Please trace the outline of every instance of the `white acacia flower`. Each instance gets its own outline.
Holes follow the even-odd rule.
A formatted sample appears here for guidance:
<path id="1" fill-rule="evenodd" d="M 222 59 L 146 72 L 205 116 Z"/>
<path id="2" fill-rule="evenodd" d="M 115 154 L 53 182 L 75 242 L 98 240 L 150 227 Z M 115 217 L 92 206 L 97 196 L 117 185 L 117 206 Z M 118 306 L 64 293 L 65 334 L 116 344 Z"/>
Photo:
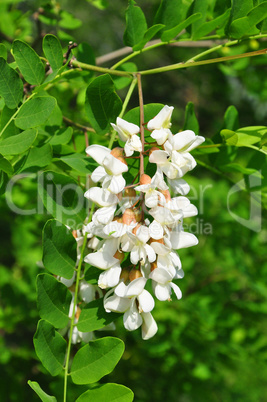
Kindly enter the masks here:
<path id="1" fill-rule="evenodd" d="M 169 179 L 173 179 L 180 178 L 186 173 L 191 170 L 196 166 L 196 162 L 192 155 L 189 152 L 206 140 L 201 136 L 196 136 L 194 132 L 190 130 L 186 130 L 173 136 L 169 134 L 168 140 L 164 144 L 164 150 L 156 150 L 151 153 L 149 160 L 152 163 L 156 163 L 158 167 Z"/>
<path id="2" fill-rule="evenodd" d="M 181 268 L 181 263 L 180 259 L 178 255 L 175 251 L 173 251 L 171 247 L 171 243 L 166 239 L 165 240 L 166 244 L 162 244 L 157 242 L 153 242 L 152 241 L 151 246 L 157 255 L 157 268 L 160 268 L 166 270 L 173 277 L 171 278 L 178 277 L 183 277 L 184 275 L 183 271 Z"/>
<path id="3" fill-rule="evenodd" d="M 123 318 L 124 325 L 127 330 L 132 331 L 138 328 L 142 325 L 142 333 L 143 339 L 148 339 L 154 335 L 157 330 L 157 326 L 151 314 L 147 314 L 154 308 L 154 300 L 150 293 L 144 289 L 147 279 L 145 278 L 138 278 L 134 280 L 127 286 L 122 282 L 115 288 L 115 292 L 111 297 L 108 292 L 104 299 L 104 307 L 107 312 L 119 312 L 124 313 Z"/>
<path id="4" fill-rule="evenodd" d="M 157 206 L 158 204 L 159 199 L 160 199 L 164 198 L 163 194 L 155 189 L 157 188 L 163 191 L 168 189 L 168 187 L 164 180 L 162 172 L 158 171 L 157 171 L 151 180 L 150 184 L 146 184 L 140 185 L 135 187 L 135 190 L 138 191 L 145 193 L 145 204 L 148 208 L 152 208 Z"/>
<path id="5" fill-rule="evenodd" d="M 136 265 L 140 261 L 141 265 L 145 263 L 147 257 L 150 263 L 156 260 L 156 255 L 152 247 L 146 243 L 150 239 L 149 228 L 143 225 L 137 229 L 135 236 L 133 233 L 128 232 L 127 235 L 130 239 L 130 243 L 126 241 L 122 242 L 122 250 L 130 253 L 130 259 L 132 264 Z"/>
<path id="6" fill-rule="evenodd" d="M 92 157 L 95 161 L 101 165 L 94 170 L 91 176 L 92 182 L 102 182 L 102 187 L 109 190 L 112 193 L 117 194 L 123 190 L 125 186 L 126 182 L 122 175 L 122 173 L 129 171 L 127 165 L 122 162 L 111 154 L 111 150 L 103 146 L 94 144 L 86 148 L 87 154 Z"/>
<path id="7" fill-rule="evenodd" d="M 181 223 L 174 228 L 172 230 L 169 235 L 169 239 L 171 243 L 173 249 L 178 250 L 178 249 L 190 247 L 198 244 L 198 240 L 196 236 L 194 234 L 190 233 L 184 231 Z"/>
<path id="8" fill-rule="evenodd" d="M 171 133 L 172 132 L 168 129 L 172 126 L 170 121 L 172 113 L 174 107 L 170 107 L 166 105 L 165 105 L 157 115 L 152 119 L 148 122 L 147 127 L 149 130 L 153 130 L 151 134 L 151 137 L 156 140 L 159 145 L 162 145 L 168 138 Z"/>
<path id="9" fill-rule="evenodd" d="M 120 139 L 126 143 L 124 147 L 124 149 L 126 156 L 130 156 L 135 152 L 133 151 L 141 152 L 142 150 L 142 144 L 140 138 L 135 134 L 138 134 L 140 130 L 139 126 L 136 125 L 132 123 L 130 123 L 124 120 L 119 117 L 117 117 L 116 121 L 116 125 L 112 123 L 111 124 L 113 128 L 119 135 Z"/>
<path id="10" fill-rule="evenodd" d="M 152 285 L 156 298 L 161 301 L 170 300 L 172 290 L 174 291 L 176 295 L 178 300 L 182 298 L 182 293 L 180 289 L 177 285 L 172 282 L 173 277 L 170 272 L 169 272 L 162 268 L 155 268 L 151 273 L 149 277 L 152 279 Z"/>

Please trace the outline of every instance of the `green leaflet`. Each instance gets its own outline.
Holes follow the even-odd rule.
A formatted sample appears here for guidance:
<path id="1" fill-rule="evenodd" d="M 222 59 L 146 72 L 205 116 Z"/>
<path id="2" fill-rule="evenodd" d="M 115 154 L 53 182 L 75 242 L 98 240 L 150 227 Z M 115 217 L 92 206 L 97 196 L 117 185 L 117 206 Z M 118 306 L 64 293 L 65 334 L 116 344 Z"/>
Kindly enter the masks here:
<path id="1" fill-rule="evenodd" d="M 13 43 L 12 50 L 15 59 L 19 69 L 22 74 L 24 78 L 29 84 L 34 85 L 40 85 L 43 80 L 45 75 L 45 71 L 44 66 L 40 58 L 34 50 L 26 43 L 16 39 Z"/>
<path id="2" fill-rule="evenodd" d="M 90 342 L 79 350 L 74 357 L 71 369 L 71 378 L 75 384 L 90 384 L 99 381 L 104 376 L 112 372 L 114 368 L 120 359 L 124 351 L 124 343 L 120 339 L 111 337 L 106 337 Z"/>
<path id="3" fill-rule="evenodd" d="M 56 106 L 57 103 L 55 98 L 48 96 L 36 96 L 27 101 L 23 104 L 18 114 L 15 119 L 15 125 L 20 128 L 25 130 L 31 128 L 37 127 L 45 123 L 49 117 Z"/>
<path id="4" fill-rule="evenodd" d="M 80 396 L 75 402 L 87 402 L 91 401 L 104 402 L 112 401 L 113 402 L 129 402 L 133 401 L 134 395 L 132 391 L 128 388 L 122 385 L 118 384 L 109 383 L 107 384 L 100 385 L 95 388 L 87 391 Z"/>
<path id="5" fill-rule="evenodd" d="M 89 332 L 97 330 L 102 328 L 109 324 L 121 316 L 121 313 L 107 313 L 104 308 L 103 303 L 103 298 L 100 298 L 89 303 L 83 308 L 80 315 L 78 324 L 77 326 L 79 331 L 84 332 Z M 89 273 L 92 268 L 89 268 Z"/>
<path id="6" fill-rule="evenodd" d="M 190 130 L 194 131 L 197 136 L 199 133 L 199 124 L 197 118 L 195 114 L 194 108 L 194 104 L 192 102 L 188 102 L 188 103 L 186 106 L 185 115 L 185 119 L 184 123 L 183 130 Z"/>
<path id="7" fill-rule="evenodd" d="M 32 388 L 42 401 L 43 402 L 57 402 L 55 397 L 49 395 L 43 391 L 38 383 L 34 381 L 30 381 L 29 379 L 28 384 L 31 388 Z"/>
<path id="8" fill-rule="evenodd" d="M 29 149 L 35 140 L 37 135 L 37 130 L 35 129 L 31 129 L 24 131 L 21 133 L 7 138 L 0 141 L 0 153 L 3 155 L 16 155 L 24 153 L 27 149 Z"/>
<path id="9" fill-rule="evenodd" d="M 67 279 L 71 279 L 74 273 L 74 269 L 76 264 L 77 256 L 77 248 L 76 241 L 69 229 L 56 220 L 49 220 L 44 227 L 43 232 L 43 262 L 46 269 L 52 273 L 56 275 L 62 276 Z"/>
<path id="10" fill-rule="evenodd" d="M 126 11 L 126 28 L 123 37 L 124 44 L 127 46 L 133 47 L 141 42 L 147 30 L 147 25 L 145 17 L 141 8 L 136 5 L 135 1 L 130 0 L 129 5 Z"/>
<path id="11" fill-rule="evenodd" d="M 64 364 L 66 348 L 67 344 L 63 337 L 58 333 L 52 325 L 44 320 L 40 320 L 33 340 L 36 353 L 38 357 L 41 361 L 44 366 L 49 372 L 53 376 L 58 375 L 63 369 L 63 364 Z"/>
<path id="12" fill-rule="evenodd" d="M 192 15 L 191 15 L 186 19 L 176 26 L 168 30 L 164 31 L 162 35 L 161 36 L 161 40 L 165 42 L 166 41 L 167 42 L 176 37 L 181 31 L 189 26 L 194 22 L 200 18 L 201 18 L 201 13 L 196 13 Z"/>
<path id="13" fill-rule="evenodd" d="M 237 19 L 232 22 L 229 29 L 229 33 L 232 38 L 238 39 L 244 36 L 254 35 L 259 33 L 261 31 L 255 26 L 267 17 L 267 0 L 252 9 L 246 16 Z"/>
<path id="14" fill-rule="evenodd" d="M 121 100 L 115 91 L 115 87 L 113 82 L 111 78 L 107 73 L 94 79 L 89 85 L 87 89 L 86 94 L 85 110 L 92 126 L 95 130 L 97 134 L 102 134 L 106 132 L 110 129 L 110 123 L 115 122 L 117 117 L 120 113 L 122 108 L 122 104 Z"/>
<path id="15" fill-rule="evenodd" d="M 48 34 L 43 38 L 43 42 L 42 47 L 43 45 L 43 51 L 53 71 L 58 70 L 61 66 L 62 68 L 63 60 L 63 54 L 61 45 L 57 37 L 53 36 L 55 35 Z"/>
<path id="16" fill-rule="evenodd" d="M 13 109 L 17 107 L 22 98 L 23 94 L 23 83 L 19 76 L 17 72 L 9 66 L 3 57 L 0 57 L 0 94 L 3 98 L 7 107 Z"/>

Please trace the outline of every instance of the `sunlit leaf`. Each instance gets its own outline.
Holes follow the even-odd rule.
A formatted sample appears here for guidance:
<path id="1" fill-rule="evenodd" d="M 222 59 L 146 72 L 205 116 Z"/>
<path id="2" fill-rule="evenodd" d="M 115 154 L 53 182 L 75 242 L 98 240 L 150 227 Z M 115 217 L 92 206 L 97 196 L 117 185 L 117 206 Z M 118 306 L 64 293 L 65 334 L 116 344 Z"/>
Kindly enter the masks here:
<path id="1" fill-rule="evenodd" d="M 48 96 L 36 96 L 31 99 L 23 104 L 18 114 L 15 119 L 16 126 L 20 128 L 25 130 L 25 129 L 37 127 L 45 123 L 51 114 L 53 110 L 56 106 L 56 99 L 52 97 Z"/>
<path id="2" fill-rule="evenodd" d="M 24 131 L 21 133 L 7 138 L 0 141 L 0 153 L 3 155 L 16 155 L 24 153 L 33 143 L 37 135 L 37 130 L 33 129 L 29 129 L 29 130 Z"/>
<path id="3" fill-rule="evenodd" d="M 91 401 L 104 402 L 129 402 L 133 401 L 134 395 L 132 391 L 128 388 L 124 386 L 117 384 L 110 383 L 106 384 L 100 385 L 93 389 L 87 391 L 80 396 L 75 402 L 87 402 Z"/>
<path id="4" fill-rule="evenodd" d="M 43 402 L 57 402 L 56 398 L 53 396 L 51 396 L 46 393 L 42 390 L 40 386 L 37 382 L 28 380 L 28 384 L 36 393 L 42 401 Z"/>

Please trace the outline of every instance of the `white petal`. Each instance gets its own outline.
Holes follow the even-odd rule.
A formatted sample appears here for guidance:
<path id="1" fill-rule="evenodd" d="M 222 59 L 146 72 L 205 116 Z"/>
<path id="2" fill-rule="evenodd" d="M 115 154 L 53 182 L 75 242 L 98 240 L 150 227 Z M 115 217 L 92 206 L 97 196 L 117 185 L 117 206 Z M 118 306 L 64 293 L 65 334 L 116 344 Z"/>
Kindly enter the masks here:
<path id="1" fill-rule="evenodd" d="M 136 235 L 139 240 L 143 243 L 146 243 L 149 239 L 150 238 L 149 231 L 148 227 L 147 227 L 143 225 L 141 225 L 137 230 Z"/>
<path id="2" fill-rule="evenodd" d="M 155 335 L 158 329 L 156 322 L 151 314 L 152 313 L 142 313 L 141 315 L 143 319 L 142 330 L 142 337 L 144 340 L 148 340 L 149 339 Z"/>
<path id="3" fill-rule="evenodd" d="M 162 128 L 161 129 L 157 129 L 152 132 L 151 135 L 152 138 L 155 139 L 158 145 L 162 145 L 167 139 L 169 135 L 170 130 Z"/>
<path id="4" fill-rule="evenodd" d="M 112 155 L 110 154 L 108 154 L 103 161 L 102 164 L 106 170 L 107 173 L 111 175 L 119 175 L 123 173 L 124 172 L 128 171 L 128 166 Z"/>
<path id="5" fill-rule="evenodd" d="M 168 152 L 161 150 L 154 150 L 149 157 L 149 162 L 151 163 L 155 163 L 161 165 L 163 165 L 167 163 L 169 158 L 169 156 Z"/>
<path id="6" fill-rule="evenodd" d="M 134 304 L 133 307 L 124 313 L 123 319 L 124 325 L 124 326 L 127 330 L 132 331 L 140 327 L 141 326 L 143 321 L 141 316 L 138 311 L 136 306 L 134 302 Z"/>
<path id="7" fill-rule="evenodd" d="M 152 241 L 151 246 L 155 252 L 155 253 L 159 255 L 163 255 L 163 256 L 167 254 L 169 254 L 170 250 L 171 249 L 163 244 L 157 242 L 153 242 Z"/>
<path id="8" fill-rule="evenodd" d="M 106 171 L 105 171 L 104 167 L 100 166 L 96 168 L 92 173 L 91 177 L 92 181 L 96 183 L 97 182 L 102 181 L 107 175 Z"/>
<path id="9" fill-rule="evenodd" d="M 99 251 L 99 252 L 92 253 L 87 255 L 84 259 L 85 262 L 100 269 L 107 269 L 118 263 L 118 260 L 110 255 L 111 254 L 104 253 Z"/>
<path id="10" fill-rule="evenodd" d="M 178 232 L 174 231 L 172 232 L 171 233 L 170 238 L 172 245 L 172 246 L 174 249 L 178 249 L 190 247 L 198 244 L 198 240 L 195 235 L 187 232 L 181 231 Z"/>
<path id="11" fill-rule="evenodd" d="M 109 148 L 99 145 L 95 144 L 86 148 L 86 153 L 90 156 L 98 163 L 101 165 L 105 157 L 109 154 L 110 154 L 111 150 Z"/>
<path id="12" fill-rule="evenodd" d="M 138 137 L 138 136 L 134 134 L 131 138 L 130 140 L 130 144 L 133 149 L 138 152 L 141 152 L 142 150 L 142 143 L 140 139 L 140 137 Z"/>
<path id="13" fill-rule="evenodd" d="M 123 224 L 116 221 L 113 221 L 106 225 L 103 230 L 106 235 L 114 237 L 119 237 L 123 236 L 126 232 L 126 225 Z"/>
<path id="14" fill-rule="evenodd" d="M 193 144 L 187 148 L 187 152 L 189 152 L 193 149 L 200 145 L 201 144 L 205 141 L 205 138 L 201 136 L 196 136 L 195 140 Z"/>
<path id="15" fill-rule="evenodd" d="M 108 188 L 112 193 L 117 194 L 121 192 L 124 188 L 126 184 L 126 182 L 122 175 L 115 175 L 117 176 L 113 176 L 110 183 Z"/>
<path id="16" fill-rule="evenodd" d="M 170 283 L 171 288 L 173 289 L 176 295 L 178 300 L 182 298 L 182 293 L 180 289 L 176 284 L 172 283 Z"/>
<path id="17" fill-rule="evenodd" d="M 141 312 L 145 312 L 145 313 L 149 312 L 154 308 L 155 304 L 154 300 L 150 293 L 146 290 L 144 289 L 141 294 L 137 297 L 139 304 L 139 311 Z"/>
<path id="18" fill-rule="evenodd" d="M 147 192 L 145 196 L 145 204 L 148 208 L 152 208 L 157 206 L 159 201 L 158 193 L 159 195 L 160 193 L 158 191 L 154 190 Z"/>
<path id="19" fill-rule="evenodd" d="M 178 151 L 182 151 L 184 148 L 187 152 L 187 148 L 195 141 L 196 137 L 195 133 L 191 130 L 187 130 L 180 132 L 173 137 L 173 145 L 174 149 Z"/>
<path id="20" fill-rule="evenodd" d="M 147 128 L 150 130 L 164 128 L 170 128 L 171 124 L 170 121 L 173 109 L 174 109 L 174 107 L 170 107 L 167 105 L 165 105 L 157 115 L 147 123 Z"/>
<path id="21" fill-rule="evenodd" d="M 149 226 L 149 231 L 150 237 L 156 240 L 161 239 L 163 237 L 164 233 L 163 228 L 160 223 L 155 220 L 153 220 L 153 221 Z"/>
<path id="22" fill-rule="evenodd" d="M 150 263 L 155 261 L 156 259 L 156 254 L 154 250 L 150 245 L 147 244 L 143 247 L 145 247 L 145 249 L 148 259 Z"/>
<path id="23" fill-rule="evenodd" d="M 173 277 L 169 272 L 162 268 L 156 268 L 150 273 L 149 278 L 162 285 L 164 285 L 171 281 L 173 278 Z"/>
<path id="24" fill-rule="evenodd" d="M 134 246 L 131 252 L 130 256 L 130 260 L 132 264 L 136 265 L 140 259 L 141 258 L 140 255 L 140 247 L 136 246 Z"/>
<path id="25" fill-rule="evenodd" d="M 88 303 L 95 299 L 95 289 L 94 285 L 88 283 L 84 280 L 80 282 L 79 291 L 79 295 L 84 302 Z"/>
<path id="26" fill-rule="evenodd" d="M 105 207 L 116 204 L 120 201 L 119 200 L 117 196 L 109 191 L 98 187 L 93 187 L 91 188 L 85 192 L 84 196 L 99 205 L 103 207 Z"/>
<path id="27" fill-rule="evenodd" d="M 117 285 L 119 283 L 121 271 L 121 267 L 117 265 L 116 265 L 101 273 L 98 280 L 98 285 L 101 289 L 105 289 L 108 287 L 113 287 Z"/>
<path id="28" fill-rule="evenodd" d="M 113 206 L 99 208 L 94 214 L 93 217 L 93 221 L 96 222 L 106 225 L 107 224 L 113 219 L 115 211 L 116 211 L 116 205 L 111 205 Z"/>
<path id="29" fill-rule="evenodd" d="M 131 304 L 131 300 L 126 298 L 122 298 L 115 295 L 113 295 L 105 299 L 104 303 L 104 307 L 107 312 L 112 312 L 110 311 L 122 313 L 126 311 L 130 308 Z"/>
<path id="30" fill-rule="evenodd" d="M 161 285 L 158 283 L 154 286 L 154 290 L 156 298 L 161 301 L 165 301 L 169 299 L 170 299 L 171 289 L 169 284 L 165 285 Z"/>
<path id="31" fill-rule="evenodd" d="M 180 269 L 182 265 L 181 266 L 181 261 L 177 253 L 173 251 L 170 254 L 171 259 L 175 267 L 178 267 Z"/>
<path id="32" fill-rule="evenodd" d="M 188 183 L 185 180 L 181 179 L 175 179 L 171 180 L 170 178 L 169 183 L 170 185 L 174 191 L 180 194 L 185 195 L 190 191 L 190 187 Z"/>
<path id="33" fill-rule="evenodd" d="M 131 297 L 140 295 L 141 293 L 144 289 L 147 279 L 143 277 L 141 277 L 132 281 L 127 287 L 126 293 L 126 297 Z"/>

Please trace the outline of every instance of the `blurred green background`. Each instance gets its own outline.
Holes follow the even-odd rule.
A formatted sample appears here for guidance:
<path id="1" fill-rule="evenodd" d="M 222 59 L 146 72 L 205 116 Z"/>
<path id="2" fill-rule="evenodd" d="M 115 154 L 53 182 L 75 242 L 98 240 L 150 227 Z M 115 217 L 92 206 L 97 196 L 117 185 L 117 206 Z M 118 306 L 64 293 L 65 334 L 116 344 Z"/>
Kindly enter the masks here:
<path id="1" fill-rule="evenodd" d="M 241 401 L 267 401 L 267 273 L 266 250 L 267 241 L 266 216 L 262 210 L 262 231 L 255 232 L 243 226 L 232 217 L 227 206 L 227 197 L 234 183 L 240 180 L 239 174 L 219 176 L 200 165 L 185 178 L 192 185 L 191 201 L 199 207 L 199 216 L 189 221 L 189 228 L 199 237 L 199 245 L 190 249 L 181 250 L 180 255 L 186 277 L 179 283 L 184 296 L 180 301 L 156 302 L 154 315 L 159 327 L 158 335 L 148 341 L 142 341 L 139 331 L 131 333 L 124 331 L 122 323 L 118 321 L 116 334 L 126 342 L 125 354 L 113 373 L 101 380 L 118 382 L 131 388 L 135 394 L 135 401 L 142 402 Z M 38 381 L 45 391 L 61 397 L 62 378 L 52 378 L 40 364 L 34 352 L 32 340 L 38 319 L 36 304 L 35 279 L 41 269 L 37 262 L 41 260 L 41 230 L 49 216 L 45 213 L 32 215 L 18 215 L 11 211 L 4 196 L 0 198 L 1 210 L 1 254 L 0 277 L 1 298 L 0 315 L 0 400 L 4 402 L 38 400 L 27 384 L 27 380 Z M 144 103 L 157 102 L 174 106 L 173 127 L 175 133 L 183 126 L 185 105 L 190 101 L 194 103 L 202 136 L 213 137 L 223 126 L 224 113 L 229 105 L 234 105 L 239 113 L 240 126 L 255 125 L 266 125 L 267 103 L 266 56 L 249 60 L 245 59 L 230 64 L 206 66 L 144 77 Z M 124 15 L 127 1 L 108 2 L 108 7 L 101 10 L 91 3 L 105 6 L 105 1 L 10 1 L 0 2 L 0 39 L 10 49 L 12 40 L 17 38 L 28 41 L 40 55 L 42 34 L 51 33 L 59 36 L 64 47 L 70 40 L 89 43 L 97 57 L 123 47 Z M 134 62 L 143 69 L 161 66 L 188 59 L 200 51 L 196 47 L 161 47 L 141 55 Z M 78 99 L 84 96 L 84 81 L 78 80 L 69 85 L 58 85 L 54 94 L 73 121 L 87 124 Z M 24 178 L 15 185 L 12 195 L 13 202 L 22 209 L 34 208 L 38 202 L 35 178 Z M 251 199 L 247 192 L 238 192 L 228 200 L 231 211 L 241 217 L 248 219 Z M 144 0 L 138 3 L 146 14 L 148 22 L 152 20 L 159 1 Z M 260 45 L 255 41 L 246 41 L 230 52 L 240 53 L 257 49 Z M 255 151 L 242 149 L 238 157 L 248 163 L 255 155 Z M 129 108 L 138 106 L 137 95 L 133 95 Z M 70 395 L 70 401 L 75 399 L 76 393 L 74 385 Z M 123 97 L 125 89 L 118 93 Z M 221 52 L 215 56 L 225 55 Z"/>

